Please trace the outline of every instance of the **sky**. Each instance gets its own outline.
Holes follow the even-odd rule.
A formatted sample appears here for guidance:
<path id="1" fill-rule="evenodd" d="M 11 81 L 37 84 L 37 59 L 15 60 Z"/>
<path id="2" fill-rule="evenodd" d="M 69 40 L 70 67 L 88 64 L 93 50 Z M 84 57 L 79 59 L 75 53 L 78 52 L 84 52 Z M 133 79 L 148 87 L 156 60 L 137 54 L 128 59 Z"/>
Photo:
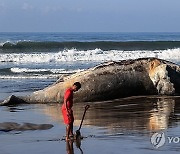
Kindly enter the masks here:
<path id="1" fill-rule="evenodd" d="M 180 0 L 0 0 L 0 32 L 180 32 Z"/>

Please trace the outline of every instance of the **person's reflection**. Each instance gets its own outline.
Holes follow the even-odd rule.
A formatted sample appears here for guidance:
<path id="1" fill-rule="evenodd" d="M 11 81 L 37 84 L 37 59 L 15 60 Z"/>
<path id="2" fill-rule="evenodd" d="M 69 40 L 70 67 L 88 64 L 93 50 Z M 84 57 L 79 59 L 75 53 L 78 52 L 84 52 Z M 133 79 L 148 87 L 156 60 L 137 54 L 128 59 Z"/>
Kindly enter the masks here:
<path id="1" fill-rule="evenodd" d="M 75 141 L 71 140 L 67 140 L 69 141 L 66 141 L 66 148 L 67 154 L 74 154 L 74 150 L 73 143 Z M 77 148 L 80 150 L 81 154 L 83 154 L 83 150 L 81 148 L 81 138 L 78 138 L 75 142 Z"/>
<path id="2" fill-rule="evenodd" d="M 67 154 L 74 154 L 73 141 L 72 140 L 68 140 L 67 142 L 66 140 L 66 148 Z"/>

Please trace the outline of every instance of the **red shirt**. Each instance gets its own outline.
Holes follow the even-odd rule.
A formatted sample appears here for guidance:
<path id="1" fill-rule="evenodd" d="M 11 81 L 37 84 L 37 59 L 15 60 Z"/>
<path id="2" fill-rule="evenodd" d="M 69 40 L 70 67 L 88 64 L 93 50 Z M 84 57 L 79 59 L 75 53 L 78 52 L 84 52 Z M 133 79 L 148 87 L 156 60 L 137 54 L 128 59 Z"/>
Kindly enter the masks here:
<path id="1" fill-rule="evenodd" d="M 72 109 L 71 109 L 73 105 L 73 90 L 70 88 L 66 90 L 64 96 L 64 101 L 66 98 L 67 102 L 67 107 L 68 111 L 66 109 L 66 104 L 64 103 L 63 102 L 62 108 L 62 112 L 65 125 L 66 124 L 70 124 L 74 122 L 74 118 Z"/>
<path id="2" fill-rule="evenodd" d="M 67 102 L 67 108 L 70 109 L 72 108 L 73 104 L 73 90 L 70 88 L 68 88 L 65 92 L 64 97 L 64 101 L 66 98 Z M 65 107 L 65 104 L 62 105 Z"/>

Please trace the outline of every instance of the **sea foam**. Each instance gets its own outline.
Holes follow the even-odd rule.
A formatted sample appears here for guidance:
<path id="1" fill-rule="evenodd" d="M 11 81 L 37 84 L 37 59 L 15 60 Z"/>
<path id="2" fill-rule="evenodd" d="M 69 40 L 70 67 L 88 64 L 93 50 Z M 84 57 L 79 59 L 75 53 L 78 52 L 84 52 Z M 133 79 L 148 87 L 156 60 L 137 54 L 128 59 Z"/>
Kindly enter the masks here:
<path id="1" fill-rule="evenodd" d="M 79 50 L 73 49 L 50 53 L 1 53 L 0 56 L 0 62 L 4 62 L 23 63 L 55 63 L 64 62 L 85 61 L 93 61 L 97 62 L 112 61 L 117 61 L 122 60 L 133 59 L 149 57 L 154 57 L 163 59 L 168 60 L 179 63 L 180 61 L 180 48 L 176 48 L 178 49 L 159 50 L 151 51 L 142 51 L 144 50 L 136 51 L 128 51 L 112 50 L 104 51 L 100 49 L 88 50 Z"/>
<path id="2" fill-rule="evenodd" d="M 24 73 L 22 72 L 27 73 L 39 73 L 48 72 L 46 73 L 50 72 L 48 73 L 61 74 L 69 74 L 79 72 L 84 70 L 82 69 L 69 70 L 63 69 L 36 69 L 22 68 L 14 67 L 10 69 L 12 71 L 10 72 L 17 73 Z"/>

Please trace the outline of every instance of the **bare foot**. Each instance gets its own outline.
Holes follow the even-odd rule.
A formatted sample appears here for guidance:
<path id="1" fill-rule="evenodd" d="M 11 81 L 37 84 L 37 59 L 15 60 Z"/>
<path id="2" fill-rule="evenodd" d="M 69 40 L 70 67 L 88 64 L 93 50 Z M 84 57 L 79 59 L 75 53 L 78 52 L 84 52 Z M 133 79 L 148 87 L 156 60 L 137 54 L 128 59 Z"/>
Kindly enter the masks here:
<path id="1" fill-rule="evenodd" d="M 68 141 L 71 139 L 68 137 L 66 137 L 65 140 Z"/>

